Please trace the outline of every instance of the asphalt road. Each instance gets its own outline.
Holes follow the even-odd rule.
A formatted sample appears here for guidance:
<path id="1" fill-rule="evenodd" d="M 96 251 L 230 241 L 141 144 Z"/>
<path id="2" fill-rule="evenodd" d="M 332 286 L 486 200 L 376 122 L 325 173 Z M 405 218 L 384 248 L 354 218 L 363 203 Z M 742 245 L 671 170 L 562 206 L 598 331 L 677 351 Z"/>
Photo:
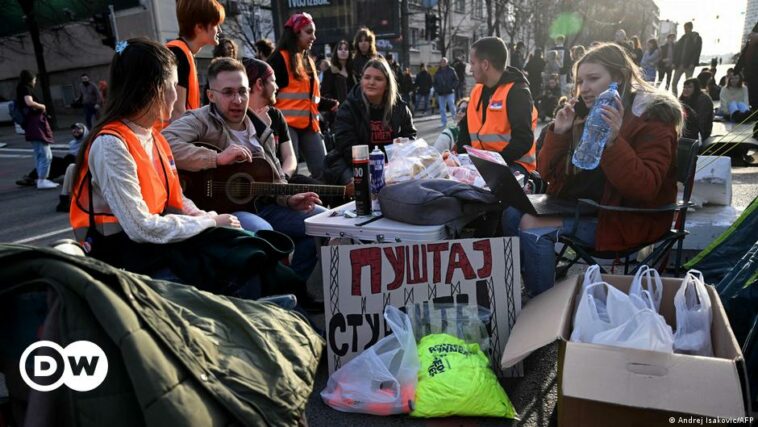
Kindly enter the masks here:
<path id="1" fill-rule="evenodd" d="M 0 151 L 0 225 L 0 242 L 10 242 L 46 245 L 60 239 L 72 237 L 66 214 L 54 212 L 58 201 L 59 190 L 38 190 L 33 187 L 19 187 L 14 182 L 33 169 L 34 161 L 31 146 L 24 140 L 22 135 L 16 135 L 12 127 L 5 124 L 0 126 L 0 145 L 6 144 Z M 419 135 L 432 144 L 442 129 L 438 116 L 434 119 L 422 118 L 417 124 Z M 65 147 L 70 137 L 68 129 L 55 131 L 56 145 L 53 151 L 54 155 L 66 155 Z M 61 118 L 60 123 L 74 122 L 75 117 Z"/>
<path id="2" fill-rule="evenodd" d="M 0 241 L 38 245 L 47 245 L 59 239 L 72 237 L 66 214 L 56 213 L 54 209 L 58 201 L 59 190 L 38 190 L 32 187 L 19 187 L 14 182 L 30 170 L 34 163 L 32 150 L 29 145 L 8 126 L 0 126 L 0 146 L 5 145 L 0 150 Z M 521 418 L 519 425 L 538 426 L 550 425 L 554 415 L 557 396 L 557 344 L 552 344 L 538 350 L 525 360 L 525 377 L 504 380 L 503 384 Z M 326 386 L 327 375 L 325 363 L 321 363 L 314 390 L 307 408 L 307 415 L 310 426 L 351 426 L 360 425 L 383 426 L 403 425 L 414 426 L 489 426 L 512 425 L 508 421 L 499 419 L 477 418 L 415 419 L 403 416 L 381 417 L 340 413 L 329 408 L 322 403 L 318 393 Z M 733 168 L 733 205 L 739 209 L 746 207 L 758 194 L 758 167 L 745 168 Z M 442 129 L 439 117 L 418 119 L 416 123 L 420 136 L 432 144 Z M 55 132 L 57 145 L 54 154 L 65 155 L 65 144 L 69 138 L 67 129 Z M 62 118 L 60 123 L 68 123 L 75 118 Z"/>

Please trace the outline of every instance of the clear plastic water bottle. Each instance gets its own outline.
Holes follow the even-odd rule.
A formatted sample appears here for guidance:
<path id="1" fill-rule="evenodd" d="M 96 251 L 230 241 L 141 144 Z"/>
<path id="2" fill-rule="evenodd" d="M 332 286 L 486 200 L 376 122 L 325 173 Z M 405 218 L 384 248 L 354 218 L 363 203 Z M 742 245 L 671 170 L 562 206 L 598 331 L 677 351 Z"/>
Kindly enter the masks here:
<path id="1" fill-rule="evenodd" d="M 602 154 L 604 148 L 610 135 L 610 128 L 603 118 L 601 107 L 607 105 L 615 107 L 616 102 L 615 100 L 618 95 L 618 83 L 612 82 L 607 90 L 600 94 L 595 101 L 586 120 L 583 133 L 579 144 L 572 157 L 572 163 L 578 168 L 586 170 L 592 170 L 598 167 Z"/>

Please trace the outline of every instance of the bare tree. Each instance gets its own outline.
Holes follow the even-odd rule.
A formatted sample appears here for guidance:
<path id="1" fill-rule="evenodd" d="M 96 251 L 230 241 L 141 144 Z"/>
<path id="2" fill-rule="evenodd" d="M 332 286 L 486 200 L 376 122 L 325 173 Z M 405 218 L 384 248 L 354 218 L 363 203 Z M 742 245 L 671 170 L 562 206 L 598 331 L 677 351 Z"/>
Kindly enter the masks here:
<path id="1" fill-rule="evenodd" d="M 75 36 L 70 30 L 69 26 L 76 17 L 73 9 L 78 10 L 88 17 L 95 12 L 92 1 L 86 0 L 72 0 L 66 3 L 69 7 L 61 8 L 59 4 L 51 0 L 5 0 L 0 2 L 0 9 L 7 11 L 14 7 L 10 3 L 17 3 L 21 10 L 24 25 L 29 34 L 37 66 L 37 73 L 43 98 L 48 114 L 52 117 L 51 123 L 54 128 L 57 122 L 50 89 L 50 82 L 45 59 L 45 52 L 64 52 L 64 48 L 75 45 L 79 48 L 83 47 L 87 51 L 88 43 Z M 28 50 L 25 34 L 18 34 L 0 39 L 0 46 L 8 50 L 13 54 L 26 55 Z M 40 23 L 40 17 L 46 17 L 48 21 L 53 17 L 59 24 L 44 28 Z M 1 58 L 5 60 L 12 60 L 12 58 Z M 45 38 L 41 37 L 44 31 Z M 93 37 L 94 41 L 99 38 Z"/>
<path id="2" fill-rule="evenodd" d="M 232 15 L 227 14 L 227 20 L 223 23 L 224 31 L 234 38 L 242 41 L 251 51 L 255 52 L 254 44 L 258 39 L 271 36 L 271 34 L 263 32 L 257 15 L 264 6 L 266 2 L 261 2 L 254 0 L 239 2 L 238 11 Z"/>
<path id="3" fill-rule="evenodd" d="M 48 113 L 52 118 L 52 125 L 56 126 L 56 119 L 49 85 L 49 81 L 44 56 L 44 48 L 41 42 L 40 35 L 40 28 L 38 24 L 35 7 L 35 3 L 39 3 L 32 0 L 17 0 L 21 8 L 24 15 L 24 20 L 31 37 L 33 48 L 38 69 L 38 75 L 43 95 L 43 99 Z"/>
<path id="4" fill-rule="evenodd" d="M 510 43 L 514 45 L 516 36 L 521 34 L 530 21 L 531 16 L 531 12 L 526 4 L 522 1 L 516 1 L 510 3 L 511 5 L 504 27 L 506 34 L 508 34 Z"/>
<path id="5" fill-rule="evenodd" d="M 455 37 L 462 33 L 464 23 L 471 22 L 471 19 L 477 19 L 474 14 L 474 9 L 477 5 L 476 0 L 439 0 L 437 4 L 437 12 L 439 19 L 439 35 L 438 48 L 444 58 L 454 44 Z M 455 3 L 459 2 L 463 7 L 463 11 L 457 11 Z M 487 4 L 492 0 L 486 0 Z M 491 19 L 488 12 L 488 20 Z"/>

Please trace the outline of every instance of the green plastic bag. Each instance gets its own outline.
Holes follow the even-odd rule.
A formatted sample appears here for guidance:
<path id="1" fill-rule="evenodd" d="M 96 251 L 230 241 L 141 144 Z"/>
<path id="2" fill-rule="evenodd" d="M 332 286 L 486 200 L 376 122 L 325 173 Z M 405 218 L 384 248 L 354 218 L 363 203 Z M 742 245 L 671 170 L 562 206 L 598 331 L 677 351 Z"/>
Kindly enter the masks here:
<path id="1" fill-rule="evenodd" d="M 516 418 L 517 414 L 506 393 L 499 383 L 494 373 L 490 368 L 488 358 L 476 343 L 468 344 L 463 340 L 448 334 L 431 334 L 422 338 L 418 345 L 420 364 L 415 400 L 415 407 L 411 415 L 415 417 L 482 416 Z"/>

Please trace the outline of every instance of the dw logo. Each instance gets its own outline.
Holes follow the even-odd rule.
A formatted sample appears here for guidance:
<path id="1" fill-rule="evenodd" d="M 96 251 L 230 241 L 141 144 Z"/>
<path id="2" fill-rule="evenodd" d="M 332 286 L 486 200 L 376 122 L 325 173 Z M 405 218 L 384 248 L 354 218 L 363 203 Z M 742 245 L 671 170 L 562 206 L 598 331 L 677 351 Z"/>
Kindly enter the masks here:
<path id="1" fill-rule="evenodd" d="M 107 357 L 101 348 L 91 341 L 75 341 L 64 348 L 52 341 L 38 341 L 26 348 L 21 357 L 19 364 L 20 373 L 25 383 L 34 390 L 45 392 L 55 390 L 63 384 L 73 390 L 83 392 L 93 390 L 103 382 L 107 374 L 108 368 Z M 26 362 L 31 357 L 31 363 Z"/>

